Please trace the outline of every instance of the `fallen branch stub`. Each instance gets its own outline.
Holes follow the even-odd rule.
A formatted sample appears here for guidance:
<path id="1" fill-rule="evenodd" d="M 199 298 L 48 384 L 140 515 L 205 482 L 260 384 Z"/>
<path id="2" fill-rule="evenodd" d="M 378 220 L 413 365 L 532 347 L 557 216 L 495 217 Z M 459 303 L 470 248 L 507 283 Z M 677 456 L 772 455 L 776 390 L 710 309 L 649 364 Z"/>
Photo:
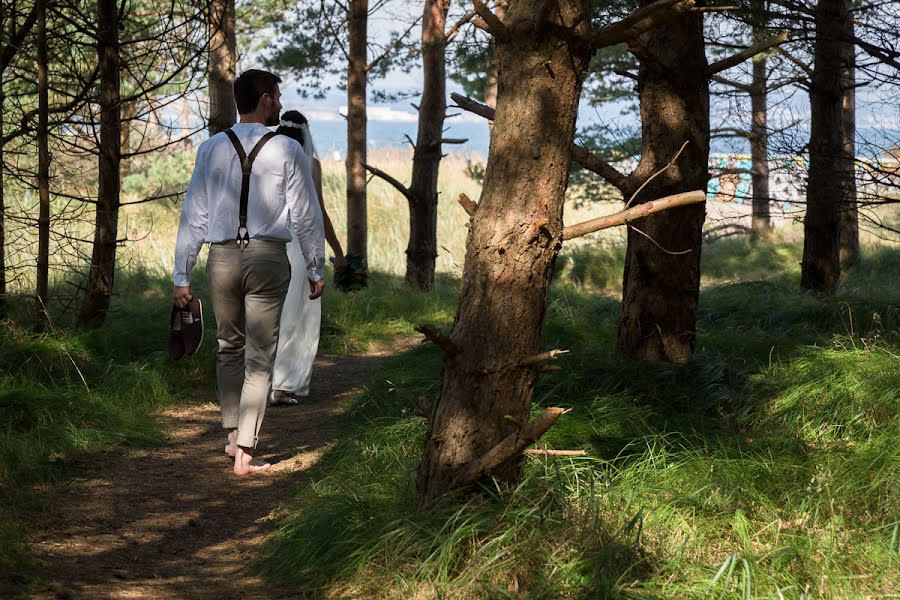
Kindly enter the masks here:
<path id="1" fill-rule="evenodd" d="M 604 229 L 628 224 L 628 222 L 637 220 L 655 213 L 681 206 L 702 202 L 706 201 L 706 193 L 701 190 L 694 190 L 643 203 L 607 216 L 597 218 L 564 228 L 563 233 L 563 240 L 571 239 Z"/>
<path id="2" fill-rule="evenodd" d="M 433 343 L 440 348 L 443 352 L 449 356 L 453 356 L 459 353 L 459 348 L 436 326 L 428 324 L 423 324 L 416 327 L 415 330 L 420 333 L 429 341 Z"/>
<path id="3" fill-rule="evenodd" d="M 475 214 L 477 207 L 477 203 L 470 198 L 465 194 L 461 193 L 458 200 L 460 204 L 468 215 L 471 217 Z"/>
<path id="4" fill-rule="evenodd" d="M 530 445 L 536 442 L 556 421 L 567 410 L 557 407 L 552 407 L 546 409 L 534 419 L 525 424 L 520 430 L 506 437 L 480 458 L 464 466 L 453 481 L 451 488 L 458 488 L 472 483 L 494 471 L 499 466 L 519 455 Z"/>
<path id="5" fill-rule="evenodd" d="M 583 450 L 564 450 L 542 449 L 526 449 L 524 452 L 525 455 L 532 456 L 544 455 L 551 456 L 574 457 L 587 456 L 587 452 Z"/>

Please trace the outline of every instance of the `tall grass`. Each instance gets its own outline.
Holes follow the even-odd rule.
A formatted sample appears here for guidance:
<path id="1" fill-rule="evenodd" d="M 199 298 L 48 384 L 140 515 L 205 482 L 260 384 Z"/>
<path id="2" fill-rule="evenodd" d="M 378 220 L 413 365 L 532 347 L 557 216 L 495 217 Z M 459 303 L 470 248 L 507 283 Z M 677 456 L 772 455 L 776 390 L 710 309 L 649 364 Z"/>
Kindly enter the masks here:
<path id="1" fill-rule="evenodd" d="M 828 300 L 799 292 L 794 274 L 800 246 L 785 244 L 761 251 L 734 241 L 704 254 L 711 273 L 701 294 L 700 345 L 696 359 L 685 366 L 639 364 L 617 357 L 612 350 L 619 303 L 578 282 L 561 276 L 552 291 L 545 338 L 547 346 L 564 345 L 574 350 L 561 361 L 565 373 L 542 380 L 535 393 L 536 407 L 559 405 L 572 408 L 542 440 L 550 448 L 586 450 L 587 457 L 527 459 L 522 484 L 510 489 L 489 486 L 461 505 L 448 502 L 423 513 L 415 510 L 415 470 L 425 431 L 425 420 L 416 414 L 417 397 L 434 395 L 441 357 L 431 348 L 416 349 L 380 372 L 346 417 L 347 434 L 318 469 L 312 483 L 299 490 L 259 566 L 271 582 L 316 596 L 342 598 L 848 598 L 887 597 L 900 592 L 900 495 L 896 482 L 900 476 L 900 373 L 896 367 L 900 352 L 900 290 L 879 283 L 896 277 L 899 252 L 884 249 L 849 274 L 842 292 Z M 742 282 L 737 263 L 758 264 Z"/>

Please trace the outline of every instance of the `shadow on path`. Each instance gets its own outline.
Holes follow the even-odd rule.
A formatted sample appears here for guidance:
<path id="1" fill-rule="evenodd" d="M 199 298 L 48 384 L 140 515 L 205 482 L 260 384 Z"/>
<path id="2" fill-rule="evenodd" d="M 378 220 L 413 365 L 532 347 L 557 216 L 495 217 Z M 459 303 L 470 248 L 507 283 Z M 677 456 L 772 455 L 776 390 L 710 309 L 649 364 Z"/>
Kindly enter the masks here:
<path id="1" fill-rule="evenodd" d="M 392 352 L 362 356 L 318 356 L 310 398 L 295 407 L 269 407 L 260 438 L 259 455 L 274 465 L 268 474 L 241 478 L 231 474 L 231 460 L 222 452 L 226 437 L 220 425 L 218 405 L 204 397 L 162 414 L 169 433 L 165 446 L 148 449 L 131 449 L 93 464 L 81 475 L 55 488 L 51 500 L 59 514 L 52 530 L 40 533 L 31 541 L 48 583 L 30 594 L 31 598 L 117 599 L 122 598 L 183 599 L 278 598 L 291 597 L 265 588 L 262 582 L 245 568 L 271 529 L 276 512 L 339 433 L 336 417 L 344 411 L 344 400 L 353 394 Z"/>

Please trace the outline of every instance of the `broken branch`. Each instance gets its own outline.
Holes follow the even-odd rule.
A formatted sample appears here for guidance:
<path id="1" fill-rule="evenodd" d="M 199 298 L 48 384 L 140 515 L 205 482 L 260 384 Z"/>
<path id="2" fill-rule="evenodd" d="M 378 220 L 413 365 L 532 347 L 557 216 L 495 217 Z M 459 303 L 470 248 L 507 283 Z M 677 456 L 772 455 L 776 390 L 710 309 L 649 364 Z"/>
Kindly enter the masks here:
<path id="1" fill-rule="evenodd" d="M 646 31 L 663 24 L 688 11 L 694 7 L 694 0 L 657 0 L 656 2 L 633 12 L 621 20 L 597 32 L 590 37 L 590 44 L 595 49 L 618 44 L 637 37 Z"/>
<path id="2" fill-rule="evenodd" d="M 458 200 L 460 204 L 468 215 L 471 217 L 475 214 L 478 205 L 465 194 L 461 193 Z"/>
<path id="3" fill-rule="evenodd" d="M 455 344 L 451 341 L 449 337 L 445 336 L 439 328 L 433 325 L 427 324 L 423 324 L 416 327 L 415 330 L 420 333 L 429 341 L 433 343 L 440 348 L 443 352 L 449 356 L 457 355 L 460 351 Z"/>
<path id="4" fill-rule="evenodd" d="M 441 144 L 466 144 L 469 140 L 465 138 L 442 138 L 440 141 Z"/>
<path id="5" fill-rule="evenodd" d="M 467 11 L 445 34 L 445 41 L 449 42 L 453 39 L 463 26 L 474 18 L 476 14 L 474 10 L 472 11 Z"/>
<path id="6" fill-rule="evenodd" d="M 509 34 L 503 22 L 484 4 L 479 0 L 473 0 L 473 5 L 475 12 L 479 15 L 495 38 L 501 41 L 509 41 Z"/>
<path id="7" fill-rule="evenodd" d="M 545 361 L 554 360 L 557 356 L 570 352 L 567 350 L 555 349 L 553 350 L 541 353 L 523 359 L 519 364 L 524 367 L 533 366 Z"/>
<path id="8" fill-rule="evenodd" d="M 611 215 L 597 218 L 563 228 L 563 240 L 570 240 L 600 230 L 627 224 L 631 221 L 637 220 L 658 212 L 681 206 L 702 202 L 706 200 L 706 194 L 701 190 L 681 193 L 650 201 L 618 212 Z"/>
<path id="9" fill-rule="evenodd" d="M 781 34 L 755 44 L 739 52 L 732 56 L 715 62 L 707 66 L 705 73 L 710 77 L 720 72 L 737 65 L 754 56 L 774 46 L 778 46 L 787 40 L 788 32 L 782 32 Z"/>
<path id="10" fill-rule="evenodd" d="M 536 442 L 556 421 L 566 410 L 555 406 L 546 409 L 533 420 L 529 422 L 518 431 L 506 437 L 480 458 L 464 466 L 454 480 L 451 488 L 461 487 L 472 483 L 484 476 L 489 474 L 499 466 L 514 457 L 520 454 L 530 445 Z"/>

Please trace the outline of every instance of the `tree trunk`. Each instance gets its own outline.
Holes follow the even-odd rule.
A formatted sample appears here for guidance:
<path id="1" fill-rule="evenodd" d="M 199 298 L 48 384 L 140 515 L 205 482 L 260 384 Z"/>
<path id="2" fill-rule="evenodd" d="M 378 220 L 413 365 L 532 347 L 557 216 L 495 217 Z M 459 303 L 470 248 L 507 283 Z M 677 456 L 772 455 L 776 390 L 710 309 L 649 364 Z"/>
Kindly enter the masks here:
<path id="1" fill-rule="evenodd" d="M 445 0 L 426 0 L 422 28 L 422 45 L 424 80 L 423 92 L 419 108 L 417 141 L 413 161 L 409 208 L 410 214 L 410 237 L 406 252 L 407 258 L 406 283 L 416 289 L 427 291 L 433 289 L 437 243 L 438 174 L 442 153 L 441 141 L 446 110 L 445 36 L 444 31 L 449 2 Z"/>
<path id="2" fill-rule="evenodd" d="M 48 125 L 49 112 L 48 67 L 46 24 L 47 0 L 38 0 L 40 5 L 36 31 L 37 37 L 38 122 L 37 132 L 38 154 L 38 167 L 37 176 L 39 203 L 38 232 L 38 251 L 36 269 L 36 297 L 34 329 L 39 332 L 45 331 L 48 316 L 46 305 L 48 301 L 50 214 L 49 136 Z"/>
<path id="3" fill-rule="evenodd" d="M 750 90 L 752 119 L 750 140 L 751 148 L 752 210 L 751 228 L 755 239 L 767 236 L 771 228 L 770 215 L 769 171 L 767 147 L 768 142 L 767 123 L 767 90 L 768 78 L 766 54 L 762 53 L 752 57 L 752 81 Z M 755 19 L 763 19 L 765 8 L 763 0 L 754 0 L 752 4 Z M 761 23 L 754 25 L 754 43 L 762 41 L 767 37 Z"/>
<path id="4" fill-rule="evenodd" d="M 801 286 L 806 289 L 828 293 L 835 291 L 840 275 L 839 250 L 839 213 L 844 192 L 842 170 L 842 82 L 843 46 L 841 39 L 848 17 L 847 0 L 819 0 L 816 10 L 815 61 L 810 93 L 811 124 L 806 214 L 804 221 L 804 245 L 801 269 Z"/>
<path id="5" fill-rule="evenodd" d="M 674 165 L 658 176 L 635 197 L 634 203 L 707 187 L 710 130 L 709 121 L 709 94 L 701 15 L 689 13 L 655 29 L 644 38 L 638 84 L 642 122 L 642 158 L 631 180 L 639 185 L 670 162 L 685 142 L 686 146 Z M 699 295 L 702 228 L 705 217 L 705 202 L 650 216 L 629 227 L 623 286 L 622 315 L 618 332 L 618 347 L 621 352 L 636 359 L 684 363 L 691 358 L 695 345 L 697 304 Z M 644 7 L 652 2 L 643 0 Z"/>
<path id="6" fill-rule="evenodd" d="M 235 0 L 210 0 L 210 42 L 208 71 L 209 105 L 208 130 L 210 136 L 230 128 L 237 121 L 237 115 L 233 92 L 237 59 Z"/>
<path id="7" fill-rule="evenodd" d="M 359 275 L 358 283 L 365 285 L 365 273 L 367 269 L 367 208 L 365 163 L 367 159 L 367 115 L 366 111 L 367 65 L 367 30 L 368 0 L 350 0 L 348 19 L 348 48 L 349 56 L 347 90 L 348 96 L 347 129 L 348 135 L 346 164 L 347 180 L 347 254 L 352 263 L 359 261 L 363 271 Z"/>
<path id="8" fill-rule="evenodd" d="M 850 266 L 859 259 L 859 234 L 855 161 L 856 116 L 855 111 L 855 45 L 851 42 L 847 42 L 844 49 L 846 53 L 842 87 L 842 129 L 843 168 L 840 172 L 844 178 L 844 197 L 839 215 L 840 223 L 840 235 L 839 258 L 841 266 Z M 849 35 L 853 34 L 852 20 L 848 18 Z"/>
<path id="9" fill-rule="evenodd" d="M 528 421 L 537 369 L 526 360 L 540 349 L 550 273 L 561 243 L 563 206 L 580 92 L 591 52 L 587 44 L 567 44 L 561 23 L 577 23 L 576 34 L 585 35 L 590 24 L 590 5 L 580 0 L 559 0 L 552 15 L 555 27 L 537 22 L 545 2 L 538 0 L 522 0 L 510 6 L 505 28 L 509 40 L 495 39 L 500 81 L 494 127 L 481 197 L 471 221 L 457 315 L 445 351 L 439 395 L 430 416 L 424 454 L 418 473 L 418 499 L 421 507 L 462 484 L 457 477 L 471 464 Z M 500 465 L 492 474 L 500 480 L 514 480 L 521 472 L 521 459 L 517 457 Z"/>
<path id="10" fill-rule="evenodd" d="M 121 151 L 120 86 L 120 65 L 117 4 L 116 0 L 98 0 L 98 51 L 100 78 L 100 142 L 98 166 L 98 192 L 92 257 L 85 297 L 77 318 L 78 325 L 84 327 L 99 327 L 104 321 L 108 310 L 113 287 L 115 268 L 118 213 L 120 198 L 120 176 L 119 172 Z"/>
<path id="11" fill-rule="evenodd" d="M 5 116 L 5 89 L 3 83 L 3 72 L 0 70 L 0 319 L 5 319 L 7 314 L 7 285 L 5 235 L 5 213 L 4 176 L 5 170 L 2 137 L 3 139 L 3 120 Z"/>

